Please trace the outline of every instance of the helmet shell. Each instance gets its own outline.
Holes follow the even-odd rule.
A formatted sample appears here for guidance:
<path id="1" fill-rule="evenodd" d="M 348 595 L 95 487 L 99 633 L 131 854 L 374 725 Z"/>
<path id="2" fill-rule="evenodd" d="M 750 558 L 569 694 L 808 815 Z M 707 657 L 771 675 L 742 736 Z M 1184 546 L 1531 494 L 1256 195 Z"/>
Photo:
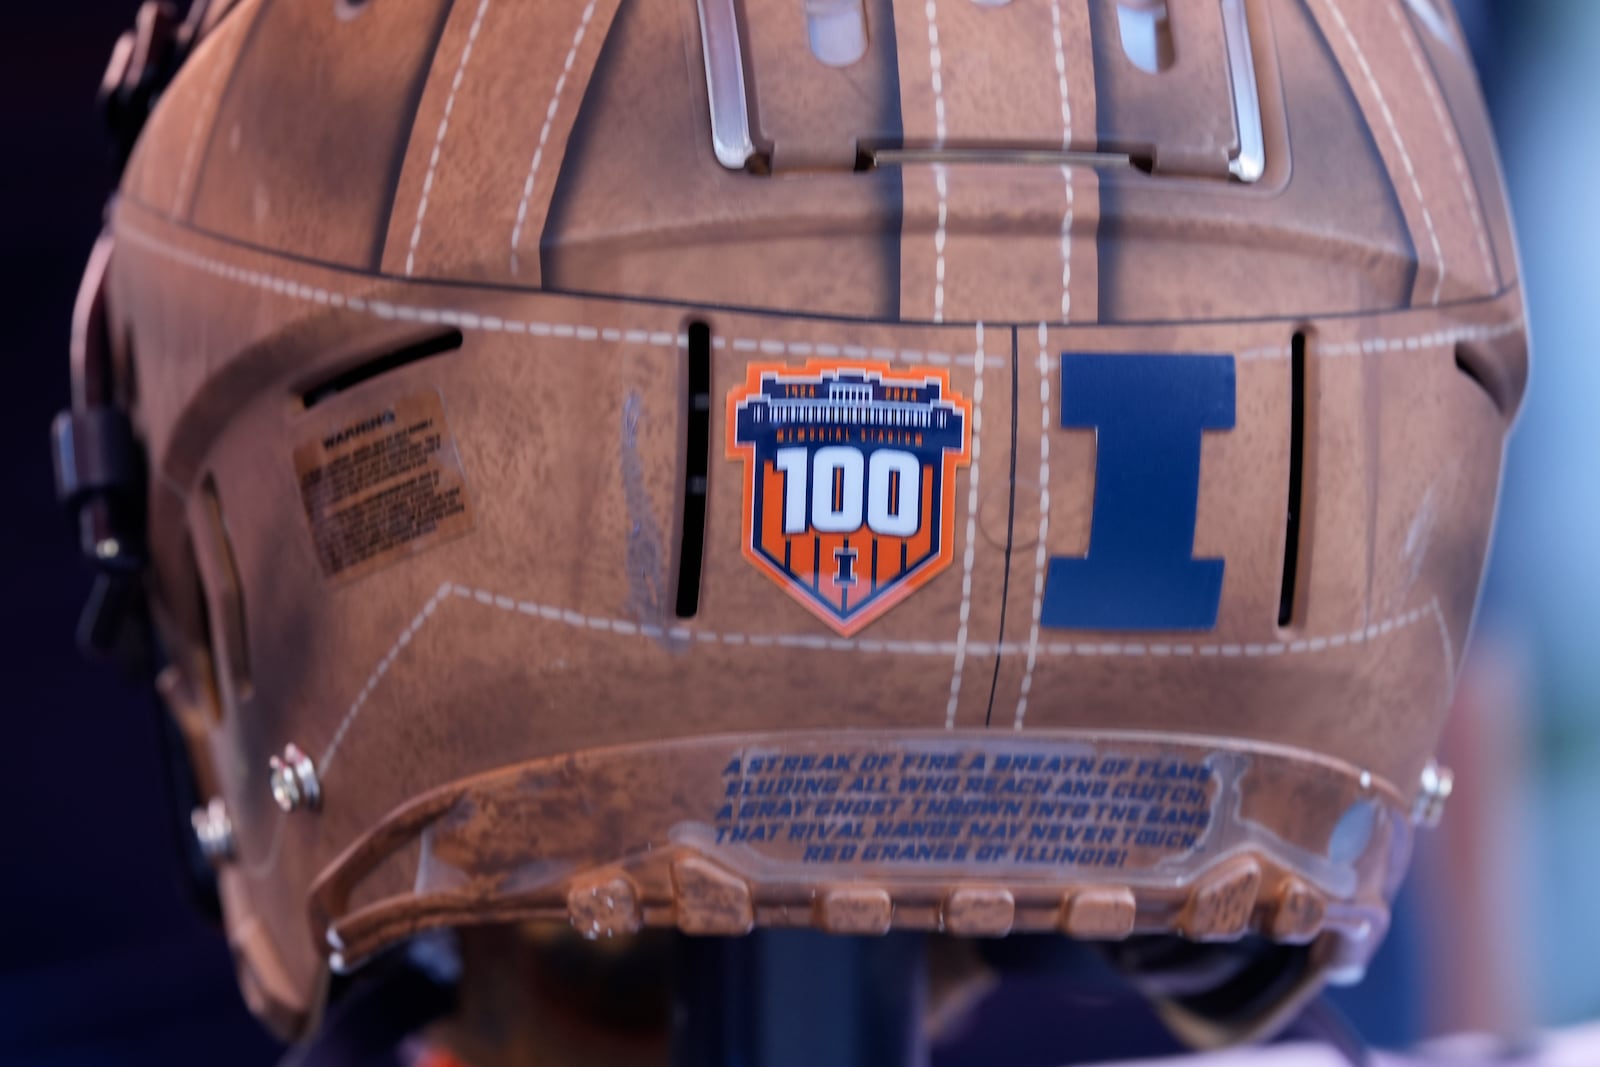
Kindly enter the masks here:
<path id="1" fill-rule="evenodd" d="M 1247 0 L 1153 8 L 1130 29 L 1116 3 L 865 0 L 820 32 L 801 3 L 445 2 L 239 0 L 200 45 L 156 108 L 130 163 L 116 209 L 108 307 L 137 376 L 136 420 L 151 455 L 152 590 L 172 663 L 163 688 L 188 732 L 202 783 L 228 805 L 238 849 L 221 871 L 229 928 L 253 1007 L 291 1032 L 314 1016 L 326 973 L 428 926 L 549 917 L 597 937 L 651 923 L 711 934 L 798 923 L 862 934 L 904 925 L 978 935 L 1049 929 L 1095 940 L 1158 932 L 1308 945 L 1311 976 L 1275 1007 L 1363 966 L 1380 939 L 1409 852 L 1412 810 L 1449 704 L 1492 528 L 1502 449 L 1526 381 L 1527 347 L 1516 255 L 1488 122 L 1454 14 L 1434 0 Z M 713 93 L 740 88 L 750 153 L 730 169 Z M 317 800 L 284 803 L 285 784 L 308 765 Z"/>

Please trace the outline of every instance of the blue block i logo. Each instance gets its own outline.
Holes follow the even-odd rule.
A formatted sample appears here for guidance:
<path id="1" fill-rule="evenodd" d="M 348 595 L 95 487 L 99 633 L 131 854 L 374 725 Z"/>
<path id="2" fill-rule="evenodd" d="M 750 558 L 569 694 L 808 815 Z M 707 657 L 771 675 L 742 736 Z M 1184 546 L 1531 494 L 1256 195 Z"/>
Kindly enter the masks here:
<path id="1" fill-rule="evenodd" d="M 1216 625 L 1224 572 L 1223 559 L 1193 559 L 1202 433 L 1234 428 L 1236 381 L 1232 356 L 1063 354 L 1061 361 L 1061 426 L 1097 431 L 1095 493 L 1089 550 L 1083 558 L 1051 557 L 1040 618 L 1043 627 L 1097 630 L 1207 630 Z"/>

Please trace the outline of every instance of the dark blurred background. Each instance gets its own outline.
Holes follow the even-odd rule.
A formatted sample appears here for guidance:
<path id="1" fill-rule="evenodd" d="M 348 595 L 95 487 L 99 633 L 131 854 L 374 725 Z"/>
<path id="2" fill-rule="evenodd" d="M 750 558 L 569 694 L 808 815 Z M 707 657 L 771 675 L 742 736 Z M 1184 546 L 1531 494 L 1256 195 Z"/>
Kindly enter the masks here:
<path id="1" fill-rule="evenodd" d="M 0 1065 L 272 1064 L 277 1052 L 246 1013 L 235 988 L 225 942 L 193 911 L 180 877 L 180 856 L 164 793 L 156 718 L 149 698 L 110 669 L 81 661 L 74 648 L 74 629 L 91 582 L 68 527 L 56 512 L 47 434 L 52 413 L 68 403 L 67 338 L 77 283 L 114 174 L 94 97 L 114 40 L 133 20 L 137 0 L 6 3 L 0 102 L 4 213 L 0 220 L 0 290 L 10 337 L 0 413 L 0 489 L 5 691 L 0 708 L 10 766 L 0 774 L 0 810 L 6 813 L 0 856 Z"/>
<path id="2" fill-rule="evenodd" d="M 1457 794 L 1443 830 L 1424 841 L 1391 936 L 1365 985 L 1336 996 L 1368 1039 L 1394 1047 L 1449 1030 L 1478 1029 L 1512 1034 L 1600 1018 L 1600 773 L 1600 643 L 1600 553 L 1592 542 L 1600 522 L 1600 420 L 1589 413 L 1600 388 L 1600 364 L 1591 351 L 1600 260 L 1600 42 L 1600 4 L 1590 0 L 1459 0 L 1494 115 L 1519 233 L 1535 349 L 1533 382 L 1511 450 L 1488 585 L 1444 759 L 1457 770 Z M 220 934 L 192 908 L 180 875 L 179 845 L 166 803 L 152 699 L 111 670 L 80 661 L 72 637 L 90 578 L 54 502 L 46 434 L 51 415 L 67 403 L 67 340 L 72 301 L 113 175 L 93 97 L 113 41 L 131 21 L 137 0 L 7 4 L 0 118 L 4 190 L 0 237 L 9 356 L 0 429 L 5 674 L 10 688 L 0 705 L 11 761 L 0 774 L 0 811 L 7 813 L 0 864 L 0 1064 L 269 1064 L 281 1053 L 244 1012 Z"/>

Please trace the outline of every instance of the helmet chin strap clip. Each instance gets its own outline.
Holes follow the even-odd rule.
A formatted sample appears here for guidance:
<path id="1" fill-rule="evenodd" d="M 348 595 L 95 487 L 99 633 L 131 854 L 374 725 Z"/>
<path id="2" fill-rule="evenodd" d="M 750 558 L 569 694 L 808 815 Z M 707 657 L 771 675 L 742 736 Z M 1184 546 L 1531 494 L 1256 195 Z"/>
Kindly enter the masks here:
<path id="1" fill-rule="evenodd" d="M 87 655 L 119 662 L 131 675 L 149 674 L 150 646 L 141 575 L 146 563 L 146 460 L 127 411 L 132 385 L 127 368 L 119 368 L 108 328 L 105 281 L 114 241 L 108 232 L 99 238 L 90 256 L 76 304 L 71 339 L 72 405 L 52 421 L 51 440 L 58 500 L 76 522 L 81 551 L 99 573 L 78 629 L 78 642 Z"/>
<path id="2" fill-rule="evenodd" d="M 152 675 L 151 643 L 141 574 L 146 564 L 146 461 L 129 415 L 133 389 L 132 370 L 110 336 L 104 285 L 115 242 L 107 229 L 96 242 L 85 271 L 74 312 L 71 345 L 72 405 L 53 420 L 51 436 L 58 499 L 77 523 L 82 551 L 99 573 L 78 629 L 78 644 L 88 656 L 118 661 L 132 676 Z M 120 175 L 155 104 L 198 42 L 232 5 L 233 0 L 194 0 L 181 20 L 174 5 L 163 0 L 146 0 L 136 15 L 134 27 L 117 39 L 97 96 L 112 141 L 115 164 Z"/>

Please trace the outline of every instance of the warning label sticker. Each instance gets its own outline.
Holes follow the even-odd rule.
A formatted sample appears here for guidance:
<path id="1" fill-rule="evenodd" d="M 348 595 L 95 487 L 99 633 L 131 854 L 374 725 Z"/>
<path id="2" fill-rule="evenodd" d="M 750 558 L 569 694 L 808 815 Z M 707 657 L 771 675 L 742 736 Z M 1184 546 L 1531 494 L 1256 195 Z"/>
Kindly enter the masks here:
<path id="1" fill-rule="evenodd" d="M 442 400 L 435 391 L 427 391 L 403 397 L 384 407 L 332 427 L 296 448 L 294 458 L 301 496 L 322 570 L 329 578 L 351 579 L 469 531 L 474 523 L 457 451 L 445 420 Z"/>

